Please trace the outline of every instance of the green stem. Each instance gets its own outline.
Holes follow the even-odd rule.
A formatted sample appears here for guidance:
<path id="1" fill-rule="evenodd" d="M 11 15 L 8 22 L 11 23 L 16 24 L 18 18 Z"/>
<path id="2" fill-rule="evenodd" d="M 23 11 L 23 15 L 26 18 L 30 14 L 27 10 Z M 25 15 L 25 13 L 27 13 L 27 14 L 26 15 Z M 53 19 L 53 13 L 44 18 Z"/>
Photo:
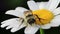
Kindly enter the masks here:
<path id="1" fill-rule="evenodd" d="M 44 34 L 44 32 L 42 28 L 40 28 L 40 34 Z"/>

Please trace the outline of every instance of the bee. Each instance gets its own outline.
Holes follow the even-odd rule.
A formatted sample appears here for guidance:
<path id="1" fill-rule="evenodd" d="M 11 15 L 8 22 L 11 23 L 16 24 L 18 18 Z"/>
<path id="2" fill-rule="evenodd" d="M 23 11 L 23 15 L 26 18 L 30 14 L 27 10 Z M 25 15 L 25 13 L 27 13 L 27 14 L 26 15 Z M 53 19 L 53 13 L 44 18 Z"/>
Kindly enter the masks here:
<path id="1" fill-rule="evenodd" d="M 25 11 L 24 13 L 25 19 L 22 19 L 22 24 L 26 19 L 26 22 L 30 24 L 30 25 L 34 24 L 38 24 L 38 25 L 42 24 L 43 26 L 43 24 L 40 20 L 42 19 L 40 18 L 35 14 L 34 15 L 30 9 L 29 11 Z"/>

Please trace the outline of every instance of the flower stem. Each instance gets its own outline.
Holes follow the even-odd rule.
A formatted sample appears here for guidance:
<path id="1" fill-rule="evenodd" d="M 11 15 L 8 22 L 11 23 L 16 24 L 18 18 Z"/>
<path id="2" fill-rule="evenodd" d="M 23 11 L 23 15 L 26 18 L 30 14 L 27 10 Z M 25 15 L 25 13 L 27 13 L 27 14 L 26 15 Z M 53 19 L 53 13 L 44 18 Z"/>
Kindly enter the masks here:
<path id="1" fill-rule="evenodd" d="M 40 34 L 44 34 L 44 32 L 42 28 L 40 28 Z"/>

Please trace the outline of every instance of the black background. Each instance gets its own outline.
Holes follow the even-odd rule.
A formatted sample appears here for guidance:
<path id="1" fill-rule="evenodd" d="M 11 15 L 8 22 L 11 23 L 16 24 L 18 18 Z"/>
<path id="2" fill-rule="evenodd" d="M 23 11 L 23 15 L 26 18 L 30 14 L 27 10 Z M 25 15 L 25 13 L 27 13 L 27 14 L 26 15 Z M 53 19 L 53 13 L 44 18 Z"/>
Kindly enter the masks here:
<path id="1" fill-rule="evenodd" d="M 21 7 L 25 7 L 25 8 L 30 9 L 28 8 L 27 3 L 26 3 L 28 0 L 19 0 L 17 1 L 17 0 L 0 0 L 0 23 L 5 20 L 10 19 L 10 18 L 18 18 L 16 16 L 12 16 L 12 15 L 6 15 L 6 14 L 4 14 L 7 10 L 12 10 L 12 9 L 15 9 L 17 7 L 21 6 Z M 5 28 L 0 28 L 0 34 L 24 34 L 24 30 L 25 28 L 22 29 L 14 33 L 11 33 L 10 30 L 6 30 Z M 44 30 L 44 32 L 45 34 L 60 34 L 60 27 L 56 27 L 56 28 L 51 28 L 52 29 Z M 33 0 L 37 2 L 40 2 L 42 1 L 44 2 L 49 0 Z M 38 32 L 36 34 L 39 34 L 40 32 L 39 32 L 39 29 Z M 0 24 L 1 25 L 1 24 Z"/>

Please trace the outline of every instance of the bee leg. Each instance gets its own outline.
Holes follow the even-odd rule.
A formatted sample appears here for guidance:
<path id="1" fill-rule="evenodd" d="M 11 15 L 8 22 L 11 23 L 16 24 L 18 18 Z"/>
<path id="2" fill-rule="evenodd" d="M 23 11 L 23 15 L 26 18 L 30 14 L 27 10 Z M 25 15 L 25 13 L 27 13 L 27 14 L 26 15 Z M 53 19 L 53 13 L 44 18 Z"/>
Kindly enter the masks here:
<path id="1" fill-rule="evenodd" d="M 43 25 L 45 24 L 41 22 L 41 19 L 40 21 L 41 25 Z"/>
<path id="2" fill-rule="evenodd" d="M 21 24 L 19 26 L 21 26 L 23 23 L 24 21 L 23 17 L 20 21 L 21 21 Z M 22 20 L 22 21 L 21 21 Z"/>
<path id="3" fill-rule="evenodd" d="M 24 19 L 22 19 L 22 24 L 24 21 Z"/>

